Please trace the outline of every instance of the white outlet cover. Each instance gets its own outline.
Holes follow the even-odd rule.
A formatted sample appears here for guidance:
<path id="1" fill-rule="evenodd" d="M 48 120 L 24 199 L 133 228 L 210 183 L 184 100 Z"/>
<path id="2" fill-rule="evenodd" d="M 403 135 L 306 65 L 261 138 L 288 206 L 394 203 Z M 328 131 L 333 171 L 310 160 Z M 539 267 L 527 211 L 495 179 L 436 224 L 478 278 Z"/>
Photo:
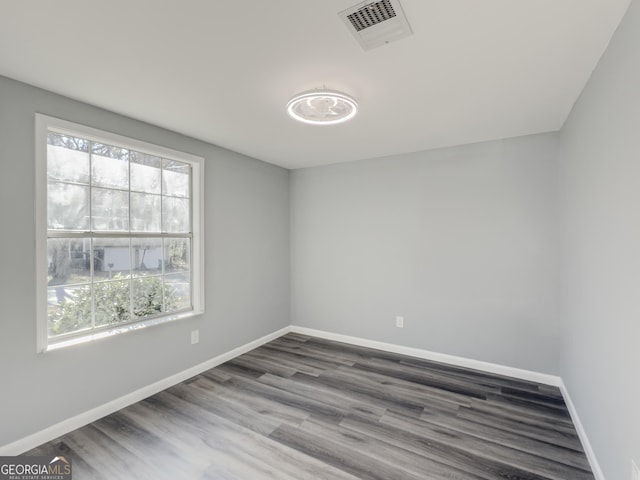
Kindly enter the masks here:
<path id="1" fill-rule="evenodd" d="M 401 328 L 403 328 L 404 324 L 404 317 L 400 316 L 396 316 L 396 327 Z"/>
<path id="2" fill-rule="evenodd" d="M 197 329 L 191 331 L 191 344 L 195 344 L 199 343 L 199 330 Z"/>
<path id="3" fill-rule="evenodd" d="M 632 480 L 640 480 L 640 470 L 634 461 L 632 460 L 631 464 L 632 466 Z"/>

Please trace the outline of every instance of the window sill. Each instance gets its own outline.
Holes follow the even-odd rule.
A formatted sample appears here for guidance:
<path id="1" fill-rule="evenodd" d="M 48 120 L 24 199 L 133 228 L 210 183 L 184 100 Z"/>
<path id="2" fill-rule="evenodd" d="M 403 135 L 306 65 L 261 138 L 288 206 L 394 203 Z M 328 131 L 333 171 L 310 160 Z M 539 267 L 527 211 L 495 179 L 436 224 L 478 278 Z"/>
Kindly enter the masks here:
<path id="1" fill-rule="evenodd" d="M 72 346 L 90 342 L 128 332 L 143 329 L 148 327 L 172 322 L 201 315 L 205 312 L 190 310 L 185 311 L 128 324 L 113 327 L 109 329 L 83 335 L 75 336 L 68 338 L 50 342 L 40 353 L 44 353 Z"/>

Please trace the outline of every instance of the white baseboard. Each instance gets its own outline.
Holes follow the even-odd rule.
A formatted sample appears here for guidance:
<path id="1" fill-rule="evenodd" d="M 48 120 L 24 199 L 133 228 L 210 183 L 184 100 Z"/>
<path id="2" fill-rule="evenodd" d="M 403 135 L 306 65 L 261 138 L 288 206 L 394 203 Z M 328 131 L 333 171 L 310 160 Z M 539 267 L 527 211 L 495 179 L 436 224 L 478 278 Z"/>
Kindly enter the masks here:
<path id="1" fill-rule="evenodd" d="M 286 327 L 229 351 L 188 369 L 146 386 L 128 394 L 85 412 L 72 417 L 26 437 L 0 447 L 0 456 L 12 456 L 17 455 L 50 441 L 137 402 L 199 374 L 258 347 L 291 331 L 291 327 Z"/>
<path id="2" fill-rule="evenodd" d="M 560 377 L 522 369 L 445 354 L 394 344 L 339 334 L 297 326 L 292 326 L 291 331 L 305 335 L 314 336 L 336 341 L 405 355 L 463 367 L 540 383 L 560 387 L 562 381 Z"/>
<path id="3" fill-rule="evenodd" d="M 296 326 L 289 326 L 217 356 L 207 361 L 147 386 L 95 408 L 51 426 L 41 431 L 0 447 L 0 456 L 8 456 L 17 455 L 43 444 L 148 397 L 245 353 L 288 333 L 292 332 L 405 355 L 483 371 L 559 387 L 571 416 L 596 480 L 605 480 L 604 476 L 564 382 L 560 377 L 522 369 L 445 354 L 394 344 Z"/>
<path id="4" fill-rule="evenodd" d="M 561 379 L 560 389 L 579 437 L 595 478 L 595 480 L 605 480 L 604 475 L 595 455 L 594 451 L 587 436 L 586 432 L 580 420 L 579 416 L 564 382 Z"/>

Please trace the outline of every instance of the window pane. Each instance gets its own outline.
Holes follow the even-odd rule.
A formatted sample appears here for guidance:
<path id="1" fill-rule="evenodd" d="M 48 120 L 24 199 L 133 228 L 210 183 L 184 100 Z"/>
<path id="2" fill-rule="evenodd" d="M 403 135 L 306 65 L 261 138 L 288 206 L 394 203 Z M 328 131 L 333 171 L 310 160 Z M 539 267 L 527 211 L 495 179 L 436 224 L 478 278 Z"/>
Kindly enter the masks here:
<path id="1" fill-rule="evenodd" d="M 186 272 L 184 273 L 165 275 L 164 279 L 165 297 L 165 311 L 168 312 L 179 310 L 191 307 L 191 298 L 190 275 Z"/>
<path id="2" fill-rule="evenodd" d="M 131 263 L 129 246 L 130 242 L 128 238 L 93 238 L 94 267 L 94 281 L 100 281 L 126 278 L 130 273 L 130 267 Z"/>
<path id="3" fill-rule="evenodd" d="M 115 324 L 126 322 L 130 320 L 130 280 L 102 282 L 94 284 L 95 312 L 96 326 Z"/>
<path id="4" fill-rule="evenodd" d="M 92 185 L 125 189 L 129 189 L 129 159 L 128 150 L 108 145 L 97 143 L 92 144 L 91 173 Z"/>
<path id="5" fill-rule="evenodd" d="M 88 285 L 71 287 L 69 286 L 59 286 L 48 289 L 48 324 L 49 336 L 53 336 L 83 330 L 91 327 L 91 290 Z"/>
<path id="6" fill-rule="evenodd" d="M 87 238 L 49 238 L 47 242 L 48 278 L 48 285 L 52 286 L 65 285 L 77 283 L 86 283 L 91 281 L 90 262 L 90 240 Z"/>
<path id="7" fill-rule="evenodd" d="M 181 271 L 189 271 L 190 261 L 190 238 L 181 238 L 177 239 L 173 238 L 167 238 L 165 241 L 165 273 L 173 273 Z"/>
<path id="8" fill-rule="evenodd" d="M 62 183 L 52 182 L 48 184 L 47 194 L 48 202 L 47 206 L 48 228 L 58 230 L 80 230 L 85 231 L 89 229 L 89 187 Z"/>
<path id="9" fill-rule="evenodd" d="M 162 274 L 162 238 L 133 238 L 132 242 L 133 272 L 134 276 L 141 276 Z"/>
<path id="10" fill-rule="evenodd" d="M 172 160 L 168 160 L 164 159 L 163 182 L 163 189 L 162 193 L 166 195 L 184 197 L 189 197 L 190 185 L 190 165 L 185 163 Z"/>
<path id="11" fill-rule="evenodd" d="M 131 192 L 131 231 L 142 232 L 160 232 L 161 222 L 161 199 L 160 195 L 137 193 Z"/>
<path id="12" fill-rule="evenodd" d="M 88 184 L 89 182 L 89 143 L 87 140 L 75 137 L 49 132 L 48 134 L 47 157 L 47 174 L 49 179 L 56 180 Z"/>
<path id="13" fill-rule="evenodd" d="M 85 152 L 89 152 L 89 148 L 90 142 L 86 139 L 56 132 L 48 131 L 47 134 L 47 144 L 49 145 L 63 147 L 67 149 L 80 151 Z"/>
<path id="14" fill-rule="evenodd" d="M 136 191 L 159 194 L 161 193 L 161 158 L 145 154 L 138 152 L 130 151 L 130 160 L 131 190 Z"/>
<path id="15" fill-rule="evenodd" d="M 190 233 L 190 203 L 189 199 L 184 198 L 162 197 L 162 205 L 163 231 L 171 233 Z"/>
<path id="16" fill-rule="evenodd" d="M 163 312 L 163 283 L 161 275 L 136 278 L 133 280 L 134 316 L 140 318 L 153 316 Z"/>
<path id="17" fill-rule="evenodd" d="M 92 188 L 92 226 L 93 230 L 112 231 L 127 231 L 129 228 L 129 205 L 128 192 L 116 190 L 97 188 Z"/>

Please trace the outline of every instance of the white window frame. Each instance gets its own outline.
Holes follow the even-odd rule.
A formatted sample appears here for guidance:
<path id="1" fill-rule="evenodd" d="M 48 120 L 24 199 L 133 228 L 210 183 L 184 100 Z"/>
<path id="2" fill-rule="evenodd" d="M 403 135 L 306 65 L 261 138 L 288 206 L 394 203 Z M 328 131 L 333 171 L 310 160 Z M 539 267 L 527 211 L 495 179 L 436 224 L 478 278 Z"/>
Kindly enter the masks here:
<path id="1" fill-rule="evenodd" d="M 85 342 L 154 325 L 204 314 L 204 158 L 79 124 L 37 113 L 35 117 L 35 158 L 36 164 L 35 195 L 35 224 L 36 295 L 37 339 L 37 349 L 39 353 L 71 345 Z M 98 331 L 93 331 L 58 340 L 49 338 L 48 333 L 47 288 L 47 237 L 48 233 L 47 216 L 47 136 L 49 130 L 80 137 L 97 142 L 105 143 L 187 163 L 191 166 L 192 174 L 191 196 L 192 210 L 191 280 L 192 284 L 192 310 L 172 313 L 121 325 L 115 325 L 111 328 Z"/>

